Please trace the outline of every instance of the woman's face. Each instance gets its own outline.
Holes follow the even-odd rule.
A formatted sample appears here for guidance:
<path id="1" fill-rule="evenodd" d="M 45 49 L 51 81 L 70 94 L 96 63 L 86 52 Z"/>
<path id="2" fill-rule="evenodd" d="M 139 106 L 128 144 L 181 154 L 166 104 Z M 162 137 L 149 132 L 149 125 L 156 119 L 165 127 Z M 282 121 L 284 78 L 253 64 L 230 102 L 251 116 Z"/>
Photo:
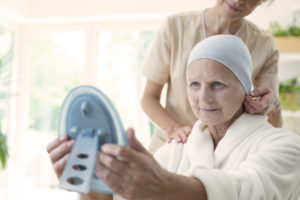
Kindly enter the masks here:
<path id="1" fill-rule="evenodd" d="M 217 7 L 221 9 L 221 13 L 226 17 L 231 19 L 232 20 L 237 20 L 242 18 L 248 15 L 260 4 L 261 0 L 218 0 L 217 3 Z"/>
<path id="2" fill-rule="evenodd" d="M 192 63 L 188 72 L 187 83 L 188 98 L 194 113 L 204 124 L 209 125 L 216 125 L 228 122 L 239 112 L 242 112 L 243 108 L 243 103 L 245 96 L 245 91 L 239 81 L 231 71 L 226 67 L 222 64 L 213 60 L 205 59 L 199 59 Z"/>

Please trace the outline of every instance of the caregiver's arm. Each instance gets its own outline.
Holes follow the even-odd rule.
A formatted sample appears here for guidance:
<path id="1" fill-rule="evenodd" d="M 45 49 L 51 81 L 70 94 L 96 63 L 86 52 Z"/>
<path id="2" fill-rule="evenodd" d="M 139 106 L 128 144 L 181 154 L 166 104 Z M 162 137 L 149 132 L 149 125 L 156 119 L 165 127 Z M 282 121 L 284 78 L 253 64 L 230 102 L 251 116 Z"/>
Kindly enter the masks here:
<path id="1" fill-rule="evenodd" d="M 274 43 L 273 38 L 269 37 L 267 44 L 265 48 L 267 48 L 266 52 L 268 52 L 268 57 L 265 62 L 264 65 L 259 72 L 253 82 L 254 89 L 250 95 L 252 97 L 258 97 L 261 99 L 258 101 L 253 101 L 251 97 L 248 100 L 248 104 L 245 104 L 246 110 L 248 112 L 251 114 L 267 114 L 269 123 L 270 123 L 275 127 L 282 127 L 282 122 L 281 109 L 280 102 L 278 96 L 279 88 L 278 90 L 279 85 L 278 76 L 278 68 L 279 52 Z"/>
<path id="2" fill-rule="evenodd" d="M 130 147 L 125 147 L 113 144 L 106 144 L 102 146 L 96 166 L 95 171 L 97 176 L 102 180 L 116 193 L 125 198 L 132 199 L 152 199 L 161 200 L 166 199 L 180 200 L 184 199 L 197 200 L 201 199 L 206 200 L 207 198 L 205 189 L 202 183 L 197 179 L 174 174 L 163 169 L 156 161 L 150 153 L 145 150 L 135 137 L 132 128 L 127 133 L 127 135 Z"/>
<path id="3" fill-rule="evenodd" d="M 163 90 L 163 85 L 161 84 L 156 83 L 148 79 L 146 85 L 142 99 L 141 104 L 144 111 L 154 123 L 158 125 L 168 136 L 168 139 L 176 139 L 177 142 L 186 142 L 187 138 L 187 137 L 190 133 L 191 129 L 191 127 L 187 126 L 183 126 L 178 122 L 172 118 L 166 110 L 160 103 L 162 88 Z"/>

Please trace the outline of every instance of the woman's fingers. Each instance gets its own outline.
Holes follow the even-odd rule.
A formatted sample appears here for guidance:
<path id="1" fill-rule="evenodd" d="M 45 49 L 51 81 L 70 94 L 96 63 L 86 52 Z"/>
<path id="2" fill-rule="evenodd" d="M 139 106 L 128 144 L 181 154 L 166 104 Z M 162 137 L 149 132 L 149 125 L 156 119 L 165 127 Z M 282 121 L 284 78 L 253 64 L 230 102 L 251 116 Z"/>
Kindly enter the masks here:
<path id="1" fill-rule="evenodd" d="M 99 162 L 97 162 L 95 168 L 95 173 L 97 177 L 103 181 L 115 192 L 119 194 L 122 194 L 120 193 L 124 191 L 123 190 L 121 186 L 123 184 L 122 177 L 122 176 L 117 173 L 114 173 L 110 168 L 106 167 L 103 163 Z"/>
<path id="2" fill-rule="evenodd" d="M 69 140 L 71 141 L 66 141 L 62 143 L 54 149 L 49 153 L 50 157 L 52 163 L 54 164 L 59 160 L 66 154 L 70 152 L 73 146 L 75 141 L 73 140 Z"/>
<path id="3" fill-rule="evenodd" d="M 267 114 L 278 109 L 279 106 L 280 108 L 280 102 L 278 98 L 272 90 L 267 87 L 261 87 L 254 89 L 247 97 L 246 95 L 246 99 L 244 102 L 245 108 L 246 106 L 246 111 L 251 114 Z"/>
<path id="4" fill-rule="evenodd" d="M 59 145 L 68 140 L 68 139 L 67 135 L 63 135 L 59 137 L 54 140 L 48 144 L 46 149 L 48 153 L 52 152 L 53 150 L 59 146 Z"/>
<path id="5" fill-rule="evenodd" d="M 139 198 L 144 199 L 150 196 L 149 193 L 153 194 L 161 189 L 161 182 L 165 181 L 165 172 L 155 160 L 143 147 L 134 136 L 134 132 L 130 130 L 127 132 L 128 136 L 130 147 L 126 147 L 114 144 L 106 144 L 102 145 L 101 150 L 98 155 L 98 159 L 96 164 L 95 171 L 96 175 L 115 192 L 127 199 L 135 199 Z"/>
<path id="6" fill-rule="evenodd" d="M 69 157 L 69 154 L 65 154 L 62 158 L 53 164 L 53 167 L 56 174 L 59 179 L 61 175 L 66 164 Z"/>
<path id="7" fill-rule="evenodd" d="M 176 130 L 174 134 L 175 135 L 174 138 L 175 139 L 177 143 L 186 143 L 187 141 L 187 139 L 191 132 L 191 127 L 187 126 L 186 126 L 184 127 L 183 127 L 179 129 Z"/>
<path id="8" fill-rule="evenodd" d="M 268 110 L 269 106 L 267 102 L 266 103 L 266 99 L 255 100 L 251 97 L 250 96 L 246 96 L 246 100 L 244 102 L 245 107 L 247 112 L 251 114 L 264 114 L 264 112 Z"/>
<path id="9" fill-rule="evenodd" d="M 177 134 L 174 139 L 175 139 L 177 143 L 182 143 L 183 142 L 181 137 L 177 132 Z"/>
<path id="10" fill-rule="evenodd" d="M 116 158 L 117 157 L 110 156 L 104 153 L 100 152 L 98 154 L 98 159 L 100 163 L 111 170 L 120 175 L 124 174 L 128 168 L 128 163 L 127 163 Z"/>
<path id="11" fill-rule="evenodd" d="M 134 150 L 128 147 L 126 147 L 114 144 L 105 144 L 101 146 L 101 151 L 111 156 L 119 157 L 120 158 L 124 161 L 131 163 L 139 162 L 139 158 L 140 158 L 139 152 L 137 152 Z"/>
<path id="12" fill-rule="evenodd" d="M 179 135 L 176 137 L 180 138 L 180 141 L 176 141 L 178 142 L 185 143 L 187 139 L 187 135 L 185 131 L 182 129 L 180 131 L 179 130 L 177 134 Z"/>
<path id="13" fill-rule="evenodd" d="M 54 170 L 58 178 L 60 178 L 61 175 L 64 168 L 69 157 L 69 153 L 71 150 L 74 144 L 74 140 L 72 140 L 68 141 L 68 137 L 65 135 L 64 135 L 57 138 L 47 145 L 47 151 L 49 155 L 51 161 L 53 165 Z"/>

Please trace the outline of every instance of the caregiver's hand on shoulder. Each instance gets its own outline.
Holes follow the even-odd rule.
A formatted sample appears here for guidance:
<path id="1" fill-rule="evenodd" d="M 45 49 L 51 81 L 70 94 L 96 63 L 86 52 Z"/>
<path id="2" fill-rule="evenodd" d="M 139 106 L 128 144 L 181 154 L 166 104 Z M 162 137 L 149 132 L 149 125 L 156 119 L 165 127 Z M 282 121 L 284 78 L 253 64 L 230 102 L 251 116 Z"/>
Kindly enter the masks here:
<path id="1" fill-rule="evenodd" d="M 177 129 L 175 129 L 175 130 L 168 133 L 168 143 L 170 143 L 173 139 L 176 140 L 177 143 L 186 143 L 187 141 L 187 139 L 191 132 L 192 128 L 189 126 L 183 126 L 185 127 L 181 127 Z"/>
<path id="2" fill-rule="evenodd" d="M 49 155 L 51 161 L 55 172 L 59 180 L 67 161 L 69 157 L 69 154 L 74 144 L 74 140 L 68 140 L 68 136 L 64 135 L 57 138 L 51 142 L 47 145 L 47 151 Z"/>
<path id="3" fill-rule="evenodd" d="M 126 147 L 114 144 L 104 144 L 101 148 L 95 170 L 96 175 L 108 185 L 114 192 L 127 199 L 139 199 L 154 198 L 163 194 L 168 180 L 167 176 L 168 172 L 161 167 L 153 157 L 139 142 L 135 137 L 133 129 L 130 129 L 126 132 L 130 147 Z"/>
<path id="4" fill-rule="evenodd" d="M 280 101 L 274 92 L 274 91 L 267 87 L 261 87 L 253 90 L 250 94 L 246 96 L 244 103 L 247 112 L 251 114 L 268 114 L 276 111 L 281 108 L 280 107 Z"/>

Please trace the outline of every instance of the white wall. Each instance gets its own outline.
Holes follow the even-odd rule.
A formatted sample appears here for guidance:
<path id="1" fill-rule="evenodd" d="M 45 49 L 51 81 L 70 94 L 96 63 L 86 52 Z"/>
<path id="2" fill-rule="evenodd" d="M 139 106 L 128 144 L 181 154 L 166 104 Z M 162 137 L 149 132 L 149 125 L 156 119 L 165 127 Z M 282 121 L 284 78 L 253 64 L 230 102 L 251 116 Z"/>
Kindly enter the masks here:
<path id="1" fill-rule="evenodd" d="M 264 5 L 259 6 L 249 17 L 248 15 L 248 19 L 252 21 L 259 26 L 265 29 L 269 28 L 269 23 L 274 21 L 278 21 L 282 26 L 287 26 L 291 24 L 294 16 L 298 18 L 298 24 L 300 24 L 300 1 L 298 0 L 274 0 L 272 4 L 270 5 L 267 3 Z"/>
<path id="2" fill-rule="evenodd" d="M 26 0 L 0 0 L 0 6 L 4 6 L 17 13 L 25 15 L 27 11 L 26 3 Z M 3 14 L 1 11 L 0 14 Z"/>
<path id="3" fill-rule="evenodd" d="M 3 12 L 3 8 L 1 12 L 1 7 L 19 14 L 28 19 L 59 17 L 70 17 L 87 16 L 85 17 L 108 15 L 118 15 L 122 14 L 126 15 L 145 14 L 157 14 L 165 17 L 168 14 L 182 11 L 193 10 L 199 10 L 211 6 L 215 3 L 215 0 L 137 0 L 58 0 L 0 0 L 0 16 Z M 266 29 L 269 27 L 269 22 L 276 21 L 285 26 L 291 23 L 293 16 L 295 16 L 296 11 L 298 11 L 298 21 L 300 22 L 300 0 L 275 0 L 271 6 L 263 5 L 259 6 L 248 18 L 259 26 Z"/>
<path id="4" fill-rule="evenodd" d="M 36 0 L 26 0 L 28 5 L 31 5 L 30 11 L 27 16 L 30 17 L 36 17 L 59 16 L 93 16 L 97 15 L 118 14 L 133 14 L 166 13 L 175 12 L 194 9 L 201 9 L 205 7 L 214 3 L 214 0 L 208 0 L 204 1 L 198 0 L 136 0 L 72 0 L 50 0 L 46 1 Z"/>

